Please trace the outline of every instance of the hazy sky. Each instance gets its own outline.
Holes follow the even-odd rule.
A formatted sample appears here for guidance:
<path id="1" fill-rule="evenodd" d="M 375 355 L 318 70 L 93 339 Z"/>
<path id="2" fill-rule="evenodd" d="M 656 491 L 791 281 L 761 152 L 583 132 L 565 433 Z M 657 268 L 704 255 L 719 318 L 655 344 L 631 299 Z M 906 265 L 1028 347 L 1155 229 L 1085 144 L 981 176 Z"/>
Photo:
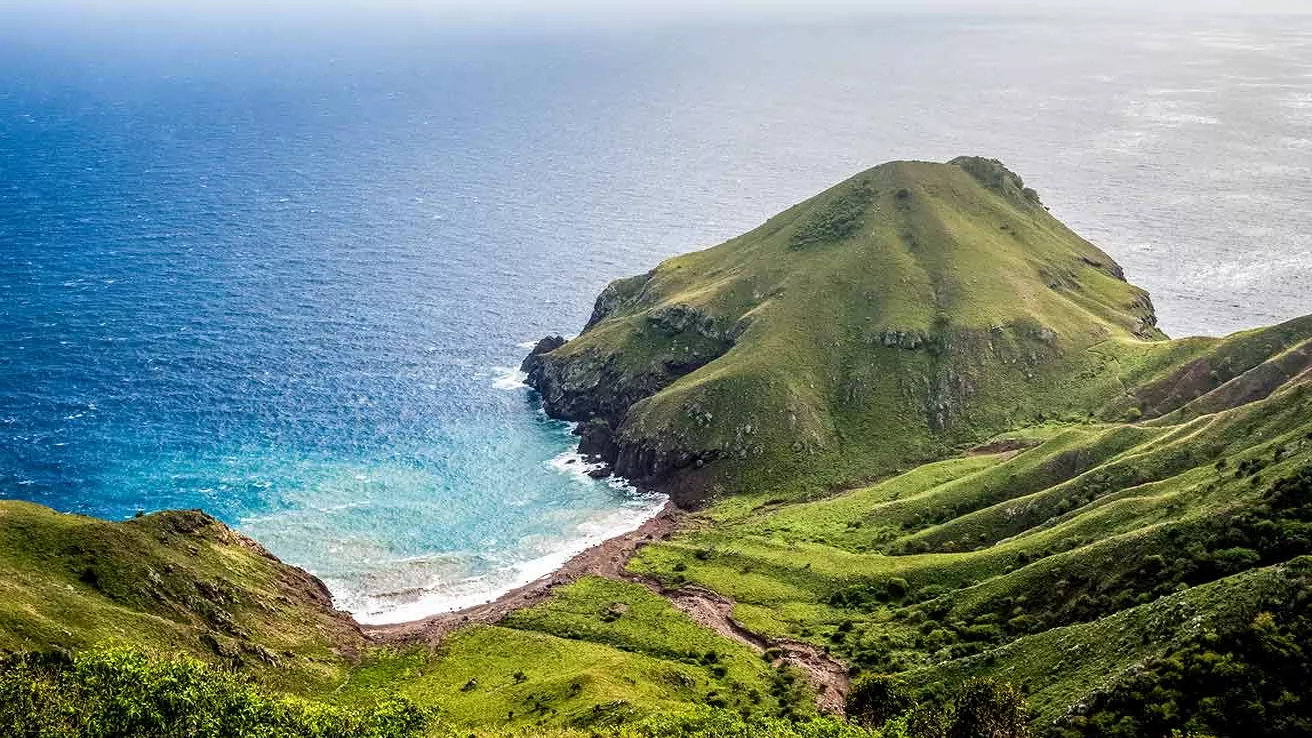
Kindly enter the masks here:
<path id="1" fill-rule="evenodd" d="M 1050 0 L 4 0 L 0 6 L 44 13 L 137 14 L 143 11 L 170 15 L 259 14 L 403 13 L 416 13 L 437 18 L 523 22 L 542 17 L 602 22 L 642 21 L 652 19 L 728 16 L 735 17 L 814 17 L 885 12 L 1039 12 L 1047 14 L 1065 12 L 1240 12 L 1312 12 L 1312 0 L 1061 0 L 1057 3 Z"/>

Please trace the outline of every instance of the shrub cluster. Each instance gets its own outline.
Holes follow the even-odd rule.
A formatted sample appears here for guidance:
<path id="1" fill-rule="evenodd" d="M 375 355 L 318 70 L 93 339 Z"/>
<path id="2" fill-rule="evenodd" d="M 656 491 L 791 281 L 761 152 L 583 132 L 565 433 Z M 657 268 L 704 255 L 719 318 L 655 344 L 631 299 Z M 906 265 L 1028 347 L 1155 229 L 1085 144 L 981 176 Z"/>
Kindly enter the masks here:
<path id="1" fill-rule="evenodd" d="M 428 719 L 424 711 L 403 698 L 389 697 L 360 710 L 350 710 L 283 696 L 273 696 L 233 674 L 189 658 L 157 661 L 129 648 L 87 651 L 74 657 L 29 653 L 0 662 L 0 735 L 12 738 L 413 738 L 426 728 Z"/>
<path id="2" fill-rule="evenodd" d="M 1204 735 L 1291 738 L 1312 735 L 1312 595 L 1312 562 L 1300 558 L 1289 565 L 1301 576 L 1303 584 L 1292 598 L 1274 599 L 1245 626 L 1225 632 L 1208 632 L 1160 658 L 1148 662 L 1131 677 L 1098 700 L 1085 715 L 1070 718 L 1052 733 L 1063 738 L 1125 738 L 1186 733 Z"/>
<path id="3" fill-rule="evenodd" d="M 875 198 L 877 194 L 868 182 L 859 182 L 837 197 L 815 209 L 793 234 L 790 245 L 794 249 L 804 248 L 813 244 L 837 242 L 853 234 L 861 227 L 865 210 Z"/>
<path id="4" fill-rule="evenodd" d="M 909 738 L 1028 738 L 1031 734 L 1029 706 L 1023 694 L 1013 685 L 986 679 L 972 679 L 963 684 L 949 700 L 942 702 L 927 699 L 918 701 L 906 686 L 889 677 L 881 675 L 862 675 L 853 685 L 847 700 L 847 711 L 851 719 L 890 738 L 895 736 Z"/>

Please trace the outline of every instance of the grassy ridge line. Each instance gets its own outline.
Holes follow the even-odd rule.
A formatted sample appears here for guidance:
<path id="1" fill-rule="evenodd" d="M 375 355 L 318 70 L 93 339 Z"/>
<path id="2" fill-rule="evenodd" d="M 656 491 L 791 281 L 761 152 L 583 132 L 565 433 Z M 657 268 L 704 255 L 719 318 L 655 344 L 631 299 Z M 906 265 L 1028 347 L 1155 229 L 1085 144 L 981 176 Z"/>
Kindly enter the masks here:
<path id="1" fill-rule="evenodd" d="M 1286 395 L 1203 418 L 1177 427 L 1065 483 L 958 516 L 945 523 L 899 540 L 897 546 L 906 551 L 945 551 L 981 548 L 1030 531 L 1060 525 L 1081 514 L 1102 512 L 1098 508 L 1116 504 L 1128 497 L 1160 497 L 1172 490 L 1187 489 L 1217 476 L 1209 466 L 1221 458 L 1251 454 L 1258 456 L 1284 441 L 1299 443 L 1308 418 L 1307 385 L 1299 385 Z M 1108 520 L 1084 526 L 1104 536 L 1118 532 L 1120 527 Z M 1206 509 L 1205 505 L 1194 503 L 1193 511 Z"/>
<path id="2" fill-rule="evenodd" d="M 1121 380 L 1128 389 L 1123 397 L 1104 408 L 1102 416 L 1112 420 L 1161 418 L 1162 423 L 1174 423 L 1260 399 L 1307 369 L 1307 341 L 1312 338 L 1312 319 L 1311 315 L 1290 320 L 1278 325 L 1239 332 L 1221 339 L 1197 337 L 1148 346 L 1114 344 L 1108 347 L 1123 369 Z M 1206 397 L 1231 382 L 1237 382 L 1233 389 L 1244 387 L 1250 391 L 1225 398 L 1225 393 L 1212 398 L 1213 404 L 1206 404 Z M 1278 370 L 1270 375 L 1260 371 L 1247 382 L 1242 381 L 1245 375 L 1264 366 Z M 1201 399 L 1205 400 L 1187 416 L 1181 412 L 1187 405 Z"/>

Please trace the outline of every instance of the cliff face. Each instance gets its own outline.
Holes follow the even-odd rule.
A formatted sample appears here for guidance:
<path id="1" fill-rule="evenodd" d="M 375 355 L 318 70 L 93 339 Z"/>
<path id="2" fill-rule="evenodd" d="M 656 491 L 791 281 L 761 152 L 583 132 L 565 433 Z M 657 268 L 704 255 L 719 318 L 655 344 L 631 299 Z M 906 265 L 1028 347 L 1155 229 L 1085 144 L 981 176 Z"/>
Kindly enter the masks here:
<path id="1" fill-rule="evenodd" d="M 522 364 L 550 416 L 579 422 L 583 450 L 609 462 L 617 473 L 693 502 L 715 493 L 753 489 L 785 475 L 811 487 L 825 487 L 879 474 L 1043 416 L 1096 412 L 1118 393 L 1115 365 L 1092 348 L 1102 343 L 1162 340 L 1147 293 L 1127 283 L 1113 259 L 1054 220 L 1023 181 L 996 161 L 964 157 L 947 164 L 895 162 L 866 171 L 718 247 L 668 260 L 649 273 L 616 281 L 604 289 L 582 334 L 571 342 L 545 338 Z"/>
<path id="2" fill-rule="evenodd" d="M 595 348 L 575 354 L 569 361 L 556 361 L 553 352 L 566 344 L 559 336 L 543 339 L 520 367 L 528 374 L 528 383 L 540 393 L 546 411 L 551 417 L 580 422 L 581 452 L 604 459 L 626 477 L 639 469 L 641 450 L 633 445 L 621 445 L 615 437 L 633 405 L 660 392 L 679 378 L 696 371 L 726 353 L 734 344 L 739 329 L 718 326 L 714 316 L 687 305 L 661 306 L 644 316 L 645 328 L 655 340 L 652 351 L 640 364 L 627 357 Z M 589 327 L 602 322 L 627 303 L 614 292 L 617 284 L 640 288 L 644 284 L 620 279 L 599 296 Z M 688 466 L 695 458 L 651 460 L 659 466 Z"/>

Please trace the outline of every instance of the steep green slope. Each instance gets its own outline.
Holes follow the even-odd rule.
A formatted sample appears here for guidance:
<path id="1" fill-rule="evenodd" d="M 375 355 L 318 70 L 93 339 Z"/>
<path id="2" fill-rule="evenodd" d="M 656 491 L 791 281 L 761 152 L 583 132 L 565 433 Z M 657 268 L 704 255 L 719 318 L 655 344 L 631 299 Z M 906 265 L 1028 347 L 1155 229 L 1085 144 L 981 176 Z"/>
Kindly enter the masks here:
<path id="1" fill-rule="evenodd" d="M 1256 653 L 1245 628 L 1263 611 L 1297 618 L 1287 604 L 1307 587 L 1306 564 L 1285 566 L 1312 552 L 1312 377 L 1287 368 L 1262 381 L 1261 400 L 1219 403 L 1220 410 L 1203 414 L 1179 412 L 1275 362 L 1288 362 L 1312 331 L 1312 321 L 1305 319 L 1224 339 L 1192 339 L 1184 346 L 1152 343 L 1150 352 L 1121 356 L 1124 371 L 1144 384 L 1127 387 L 1124 396 L 1140 403 L 1191 365 L 1232 366 L 1153 412 L 1158 418 L 1137 426 L 1095 422 L 1030 430 L 996 439 L 992 447 L 1012 450 L 944 460 L 824 500 L 782 505 L 754 497 L 727 501 L 701 514 L 710 522 L 642 552 L 630 567 L 674 586 L 690 581 L 734 598 L 739 622 L 758 631 L 820 642 L 866 671 L 903 673 L 920 685 L 943 689 L 969 676 L 988 675 L 1016 681 L 1028 689 L 1043 721 L 1056 720 L 1081 735 L 1117 735 L 1107 717 L 1083 719 L 1109 700 L 1123 712 L 1135 709 L 1123 692 L 1145 663 L 1175 664 L 1172 653 L 1209 654 L 1202 636 L 1232 638 L 1243 653 Z M 1278 690 L 1303 682 L 1285 666 L 1278 675 L 1259 664 L 1243 664 L 1252 680 L 1265 679 Z M 1181 728 L 1207 706 L 1195 699 L 1191 711 L 1178 713 L 1176 721 L 1134 723 Z M 1199 675 L 1169 665 L 1165 672 L 1205 694 Z M 1281 720 L 1312 711 L 1312 705 L 1291 702 Z M 1175 367 L 1154 367 L 1160 355 L 1174 355 Z M 1191 727 L 1216 732 L 1221 724 L 1212 719 Z M 1241 346 L 1244 362 L 1226 363 Z"/>
<path id="2" fill-rule="evenodd" d="M 1127 389 L 1124 395 L 1103 410 L 1102 415 L 1110 419 L 1159 419 L 1163 422 L 1178 422 L 1262 399 L 1287 383 L 1312 376 L 1312 316 L 1306 316 L 1275 326 L 1241 332 L 1223 339 L 1193 338 L 1153 345 L 1124 347 L 1114 355 L 1122 369 L 1121 382 Z"/>
<path id="3" fill-rule="evenodd" d="M 119 523 L 59 513 L 34 504 L 0 500 L 0 646 L 0 652 L 35 651 L 77 651 L 93 646 L 124 644 L 144 647 L 154 652 L 187 652 L 210 661 L 254 669 L 273 683 L 305 691 L 338 678 L 365 641 L 350 617 L 333 609 L 328 591 L 317 579 L 272 557 L 258 544 L 198 511 L 169 511 Z"/>
<path id="4" fill-rule="evenodd" d="M 1110 340 L 1161 339 L 1147 294 L 1127 283 L 1111 258 L 1055 221 L 1016 176 L 994 161 L 962 157 L 950 164 L 896 162 L 871 169 L 717 247 L 667 260 L 647 275 L 616 281 L 603 292 L 582 335 L 566 343 L 546 338 L 523 365 L 550 415 L 583 422 L 584 448 L 611 461 L 617 472 L 692 499 L 714 492 L 771 489 L 776 495 L 865 479 L 1042 418 L 1085 416 L 1118 394 L 1117 366 L 1089 348 Z"/>

